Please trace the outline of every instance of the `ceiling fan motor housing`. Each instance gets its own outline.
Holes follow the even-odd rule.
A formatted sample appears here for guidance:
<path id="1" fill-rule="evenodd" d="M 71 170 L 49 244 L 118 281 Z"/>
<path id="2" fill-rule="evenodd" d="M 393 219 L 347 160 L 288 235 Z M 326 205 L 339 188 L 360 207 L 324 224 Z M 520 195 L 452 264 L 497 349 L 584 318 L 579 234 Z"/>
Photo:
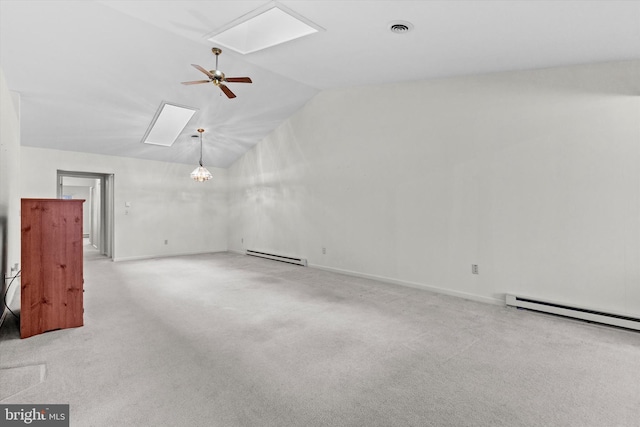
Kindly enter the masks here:
<path id="1" fill-rule="evenodd" d="M 210 73 L 214 76 L 213 80 L 212 80 L 214 84 L 218 85 L 222 82 L 223 82 L 225 78 L 225 74 L 222 71 L 218 70 L 210 70 Z"/>

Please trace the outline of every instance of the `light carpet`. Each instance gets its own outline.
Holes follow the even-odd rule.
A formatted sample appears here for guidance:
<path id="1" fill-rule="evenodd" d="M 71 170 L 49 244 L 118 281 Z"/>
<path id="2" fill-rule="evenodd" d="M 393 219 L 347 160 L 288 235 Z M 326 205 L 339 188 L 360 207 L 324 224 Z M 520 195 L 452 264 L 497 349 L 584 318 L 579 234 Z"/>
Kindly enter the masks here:
<path id="1" fill-rule="evenodd" d="M 88 251 L 85 261 L 85 327 L 55 331 L 20 340 L 16 321 L 9 317 L 0 331 L 0 370 L 31 366 L 46 366 L 44 381 L 34 384 L 33 372 L 26 374 L 22 388 L 12 384 L 1 403 L 70 403 L 71 426 L 611 426 L 640 426 L 640 333 L 504 307 L 494 306 L 400 286 L 231 253 L 222 253 L 114 263 Z"/>

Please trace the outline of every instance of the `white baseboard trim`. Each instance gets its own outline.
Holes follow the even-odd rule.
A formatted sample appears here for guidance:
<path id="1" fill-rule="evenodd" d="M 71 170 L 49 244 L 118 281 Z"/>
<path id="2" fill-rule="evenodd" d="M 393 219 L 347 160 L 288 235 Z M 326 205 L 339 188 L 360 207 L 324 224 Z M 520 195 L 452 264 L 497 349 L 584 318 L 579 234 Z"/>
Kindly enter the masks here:
<path id="1" fill-rule="evenodd" d="M 430 291 L 435 293 L 442 294 L 499 306 L 504 306 L 505 302 L 503 298 L 495 298 L 482 296 L 443 288 L 427 285 L 422 283 L 406 281 L 383 276 L 368 274 L 316 264 L 308 264 L 307 268 L 314 268 L 355 277 L 364 278 L 397 285 Z M 229 252 L 241 255 L 247 255 L 244 251 L 229 249 Z"/>
<path id="2" fill-rule="evenodd" d="M 192 252 L 165 254 L 147 255 L 128 257 L 124 257 L 112 258 L 113 262 L 118 262 L 131 261 L 151 259 L 168 258 L 184 256 L 204 255 L 207 254 L 221 253 L 230 252 L 226 250 L 220 250 L 218 251 Z"/>
<path id="3" fill-rule="evenodd" d="M 494 305 L 504 306 L 505 304 L 504 299 L 493 298 L 438 287 L 427 285 L 422 283 L 406 281 L 387 277 L 357 272 L 349 270 L 345 270 L 321 265 L 309 264 L 308 267 L 347 275 L 357 277 L 375 280 L 382 282 L 414 288 L 430 291 L 435 293 L 442 294 Z"/>

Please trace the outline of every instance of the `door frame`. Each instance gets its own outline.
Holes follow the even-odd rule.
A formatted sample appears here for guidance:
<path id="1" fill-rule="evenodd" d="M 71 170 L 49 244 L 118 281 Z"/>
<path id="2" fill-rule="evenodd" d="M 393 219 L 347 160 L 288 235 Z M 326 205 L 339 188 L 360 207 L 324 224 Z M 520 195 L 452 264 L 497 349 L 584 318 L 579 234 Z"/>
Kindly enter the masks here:
<path id="1" fill-rule="evenodd" d="M 57 198 L 62 198 L 63 194 L 63 178 L 67 177 L 74 178 L 86 178 L 99 180 L 101 185 L 100 198 L 99 226 L 100 228 L 100 247 L 98 248 L 101 254 L 113 259 L 114 225 L 114 174 L 109 174 L 88 172 L 57 170 Z"/>

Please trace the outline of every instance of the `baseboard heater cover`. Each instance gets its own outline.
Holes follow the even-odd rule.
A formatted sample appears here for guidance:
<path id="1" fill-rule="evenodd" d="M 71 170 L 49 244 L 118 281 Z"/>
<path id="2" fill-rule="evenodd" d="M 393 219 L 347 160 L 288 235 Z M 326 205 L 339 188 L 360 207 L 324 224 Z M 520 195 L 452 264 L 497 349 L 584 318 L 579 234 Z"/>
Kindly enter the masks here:
<path id="1" fill-rule="evenodd" d="M 287 256 L 253 250 L 246 250 L 247 255 L 259 257 L 279 261 L 299 265 L 303 266 L 307 266 L 307 259 Z"/>
<path id="2" fill-rule="evenodd" d="M 511 294 L 506 294 L 506 305 L 554 314 L 594 322 L 616 326 L 640 331 L 640 318 L 633 317 L 577 307 L 569 306 L 564 304 L 551 302 L 527 297 L 519 296 Z"/>

